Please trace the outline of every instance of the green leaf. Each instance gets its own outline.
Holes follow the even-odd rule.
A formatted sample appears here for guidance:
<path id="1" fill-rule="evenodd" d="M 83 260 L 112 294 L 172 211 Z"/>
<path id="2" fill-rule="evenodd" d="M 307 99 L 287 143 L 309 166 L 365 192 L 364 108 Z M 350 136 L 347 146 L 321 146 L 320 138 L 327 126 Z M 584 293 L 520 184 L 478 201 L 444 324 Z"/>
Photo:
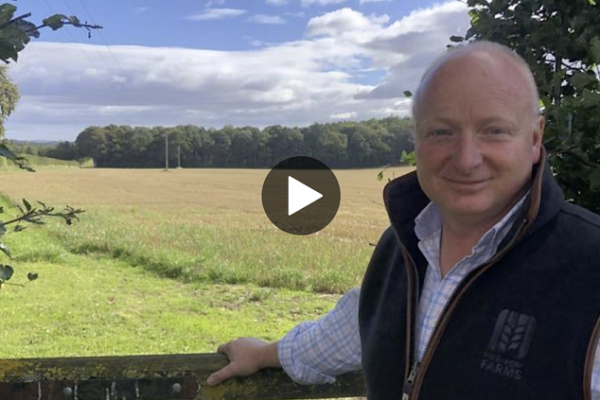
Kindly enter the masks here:
<path id="1" fill-rule="evenodd" d="M 14 272 L 14 270 L 11 266 L 7 265 L 1 265 L 0 263 L 0 281 L 9 281 L 12 276 Z"/>
<path id="2" fill-rule="evenodd" d="M 19 161 L 24 160 L 24 157 L 22 157 L 18 156 L 7 147 L 3 144 L 0 144 L 0 156 L 2 156 L 6 158 L 8 158 L 14 161 Z"/>
<path id="3" fill-rule="evenodd" d="M 595 0 L 588 0 L 588 3 L 593 6 L 597 5 L 596 4 Z"/>
<path id="4" fill-rule="evenodd" d="M 65 15 L 61 14 L 56 14 L 52 16 L 47 18 L 45 18 L 42 22 L 43 24 L 49 27 L 53 30 L 61 29 L 64 25 L 63 19 L 67 19 Z"/>
<path id="5" fill-rule="evenodd" d="M 588 90 L 590 89 L 584 89 L 582 94 L 581 97 L 580 102 L 581 106 L 588 108 L 600 107 L 600 93 L 593 91 Z"/>
<path id="6" fill-rule="evenodd" d="M 411 91 L 406 90 L 406 91 L 403 92 L 403 95 L 408 98 L 411 98 L 413 96 Z"/>
<path id="7" fill-rule="evenodd" d="M 75 16 L 70 16 L 68 19 L 71 24 L 75 26 L 77 26 L 81 25 L 80 20 Z"/>
<path id="8" fill-rule="evenodd" d="M 22 199 L 23 203 L 25 207 L 28 212 L 32 210 L 32 206 L 31 205 L 26 199 Z"/>
<path id="9" fill-rule="evenodd" d="M 600 37 L 594 37 L 591 41 L 591 55 L 593 59 L 596 64 L 600 64 Z"/>
<path id="10" fill-rule="evenodd" d="M 468 14 L 471 19 L 471 25 L 477 25 L 478 21 L 479 23 L 480 16 L 479 18 L 479 13 L 475 10 L 470 10 L 468 13 Z"/>
<path id="11" fill-rule="evenodd" d="M 36 172 L 32 168 L 26 165 L 26 158 L 17 155 L 13 152 L 4 144 L 0 144 L 0 156 L 10 159 L 14 163 L 19 166 L 20 169 L 23 169 L 32 172 Z M 0 54 L 2 54 L 2 50 L 0 48 Z M 15 56 L 14 60 L 16 61 L 17 59 Z M 0 37 L 0 44 L 2 39 Z M 15 55 L 16 57 L 16 52 Z"/>
<path id="12" fill-rule="evenodd" d="M 27 275 L 28 280 L 30 281 L 34 281 L 34 280 L 38 279 L 38 275 L 37 273 L 29 272 Z"/>
<path id="13" fill-rule="evenodd" d="M 12 257 L 9 249 L 5 244 L 1 243 L 0 244 L 0 251 L 1 251 L 7 255 L 10 259 Z"/>
<path id="14" fill-rule="evenodd" d="M 415 166 L 416 164 L 416 158 L 415 153 L 414 151 L 409 153 L 408 153 L 404 150 L 403 149 L 400 160 L 403 163 L 407 163 L 408 165 Z"/>
<path id="15" fill-rule="evenodd" d="M 573 75 L 570 79 L 572 85 L 579 91 L 579 90 L 583 90 L 583 88 L 589 84 L 597 81 L 596 77 L 592 75 L 582 72 L 578 72 Z"/>
<path id="16" fill-rule="evenodd" d="M 596 190 L 600 190 L 600 168 L 596 168 L 589 176 L 590 184 L 590 189 L 595 191 Z"/>
<path id="17" fill-rule="evenodd" d="M 11 4 L 5 3 L 0 6 L 0 23 L 6 23 L 11 20 L 17 8 L 13 5 Z"/>

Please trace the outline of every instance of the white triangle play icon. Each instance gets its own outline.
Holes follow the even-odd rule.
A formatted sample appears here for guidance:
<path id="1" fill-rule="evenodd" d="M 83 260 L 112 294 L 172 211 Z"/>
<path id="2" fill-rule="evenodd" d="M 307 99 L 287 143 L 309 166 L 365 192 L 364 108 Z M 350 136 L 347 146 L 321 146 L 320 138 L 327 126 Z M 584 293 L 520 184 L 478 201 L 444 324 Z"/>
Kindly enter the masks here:
<path id="1" fill-rule="evenodd" d="M 323 195 L 313 189 L 290 176 L 288 176 L 288 216 L 290 216 L 323 197 Z"/>

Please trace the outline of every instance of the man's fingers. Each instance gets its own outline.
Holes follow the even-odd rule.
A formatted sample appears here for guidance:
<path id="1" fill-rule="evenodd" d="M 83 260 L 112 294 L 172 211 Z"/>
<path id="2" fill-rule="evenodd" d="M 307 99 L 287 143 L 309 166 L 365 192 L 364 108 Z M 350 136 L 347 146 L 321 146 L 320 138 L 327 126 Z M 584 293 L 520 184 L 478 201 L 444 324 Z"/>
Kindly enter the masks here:
<path id="1" fill-rule="evenodd" d="M 233 375 L 232 368 L 232 364 L 230 363 L 225 367 L 217 371 L 210 375 L 207 379 L 207 385 L 216 385 L 227 379 Z M 229 348 L 228 346 L 230 342 L 222 344 L 217 347 L 217 352 L 229 356 L 228 353 Z"/>
<path id="2" fill-rule="evenodd" d="M 217 351 L 219 353 L 225 354 L 228 355 L 229 345 L 230 342 L 228 342 L 223 344 L 222 344 L 218 346 Z"/>
<path id="3" fill-rule="evenodd" d="M 229 378 L 235 375 L 234 368 L 231 363 L 225 367 L 217 371 L 210 375 L 207 379 L 207 385 L 216 385 Z"/>

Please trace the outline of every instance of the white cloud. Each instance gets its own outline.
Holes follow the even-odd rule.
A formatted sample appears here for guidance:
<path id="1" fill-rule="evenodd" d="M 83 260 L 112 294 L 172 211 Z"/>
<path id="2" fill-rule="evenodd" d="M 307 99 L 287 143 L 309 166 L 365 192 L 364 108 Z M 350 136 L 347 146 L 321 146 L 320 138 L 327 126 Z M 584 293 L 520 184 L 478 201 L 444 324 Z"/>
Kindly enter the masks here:
<path id="1" fill-rule="evenodd" d="M 275 25 L 282 25 L 286 23 L 285 19 L 279 16 L 257 14 L 250 17 L 249 20 L 260 24 Z"/>
<path id="2" fill-rule="evenodd" d="M 343 113 L 332 114 L 329 119 L 342 120 L 347 120 L 354 119 L 357 117 L 357 113 L 355 112 L 347 112 Z"/>
<path id="3" fill-rule="evenodd" d="M 413 11 L 411 14 L 392 24 L 373 38 L 366 46 L 372 56 L 375 66 L 389 68 L 389 75 L 368 95 L 361 94 L 359 97 L 365 96 L 372 99 L 377 98 L 383 98 L 402 97 L 403 91 L 415 89 L 424 68 L 445 49 L 451 35 L 464 35 L 471 24 L 467 14 L 468 8 L 463 2 L 450 1 L 446 3 L 432 7 Z"/>
<path id="4" fill-rule="evenodd" d="M 263 47 L 267 44 L 266 43 L 260 40 L 256 39 L 252 39 L 248 42 L 250 46 L 255 47 Z"/>
<path id="5" fill-rule="evenodd" d="M 280 6 L 286 5 L 290 3 L 291 0 L 266 0 L 266 3 L 273 5 Z"/>
<path id="6" fill-rule="evenodd" d="M 156 48 L 137 46 L 97 46 L 89 44 L 32 42 L 16 63 L 9 64 L 9 73 L 20 88 L 22 99 L 6 125 L 8 137 L 26 139 L 73 139 L 86 127 L 92 125 L 125 124 L 142 126 L 191 124 L 218 127 L 228 124 L 262 126 L 277 124 L 292 126 L 342 119 L 364 119 L 407 114 L 411 103 L 401 95 L 404 90 L 414 90 L 420 76 L 427 64 L 443 51 L 450 35 L 465 33 L 469 25 L 466 6 L 454 2 L 416 11 L 399 21 L 389 21 L 387 16 L 367 15 L 348 9 L 337 10 L 312 19 L 307 23 L 305 39 L 276 44 L 260 42 L 255 38 L 245 38 L 260 46 L 241 51 L 220 51 L 178 48 Z"/>
<path id="7" fill-rule="evenodd" d="M 206 8 L 211 8 L 215 6 L 222 6 L 225 4 L 226 0 L 208 0 L 205 5 Z"/>
<path id="8" fill-rule="evenodd" d="M 301 0 L 301 4 L 304 6 L 310 6 L 314 4 L 320 6 L 324 6 L 340 4 L 345 2 L 349 0 Z"/>
<path id="9" fill-rule="evenodd" d="M 295 18 L 304 18 L 305 16 L 305 12 L 285 12 L 284 15 Z"/>
<path id="10" fill-rule="evenodd" d="M 221 8 L 210 8 L 199 14 L 190 15 L 186 17 L 186 19 L 196 21 L 217 20 L 234 17 L 242 15 L 246 13 L 246 11 L 241 9 Z"/>
<path id="11" fill-rule="evenodd" d="M 141 14 L 144 13 L 149 10 L 149 7 L 145 7 L 144 6 L 140 7 L 137 7 L 133 9 L 133 12 L 137 14 Z"/>
<path id="12" fill-rule="evenodd" d="M 393 0 L 359 0 L 359 3 L 362 4 L 368 3 L 383 2 L 388 2 Z"/>
<path id="13" fill-rule="evenodd" d="M 388 22 L 389 18 L 387 15 L 379 16 L 374 16 L 368 17 L 357 11 L 347 8 L 343 8 L 312 19 L 308 22 L 307 29 L 308 36 L 342 36 L 355 33 L 368 34 L 382 29 L 384 24 Z"/>

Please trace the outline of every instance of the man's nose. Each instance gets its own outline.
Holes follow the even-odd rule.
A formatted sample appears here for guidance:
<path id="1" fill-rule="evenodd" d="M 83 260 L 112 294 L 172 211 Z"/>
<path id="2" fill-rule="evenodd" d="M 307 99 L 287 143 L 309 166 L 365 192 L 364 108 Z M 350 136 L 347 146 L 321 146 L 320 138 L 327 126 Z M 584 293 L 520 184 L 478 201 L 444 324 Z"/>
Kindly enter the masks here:
<path id="1" fill-rule="evenodd" d="M 482 163 L 482 157 L 480 149 L 480 143 L 479 143 L 476 135 L 468 132 L 459 134 L 459 139 L 456 143 L 456 146 L 454 158 L 454 163 L 458 171 L 464 174 L 469 174 Z"/>

